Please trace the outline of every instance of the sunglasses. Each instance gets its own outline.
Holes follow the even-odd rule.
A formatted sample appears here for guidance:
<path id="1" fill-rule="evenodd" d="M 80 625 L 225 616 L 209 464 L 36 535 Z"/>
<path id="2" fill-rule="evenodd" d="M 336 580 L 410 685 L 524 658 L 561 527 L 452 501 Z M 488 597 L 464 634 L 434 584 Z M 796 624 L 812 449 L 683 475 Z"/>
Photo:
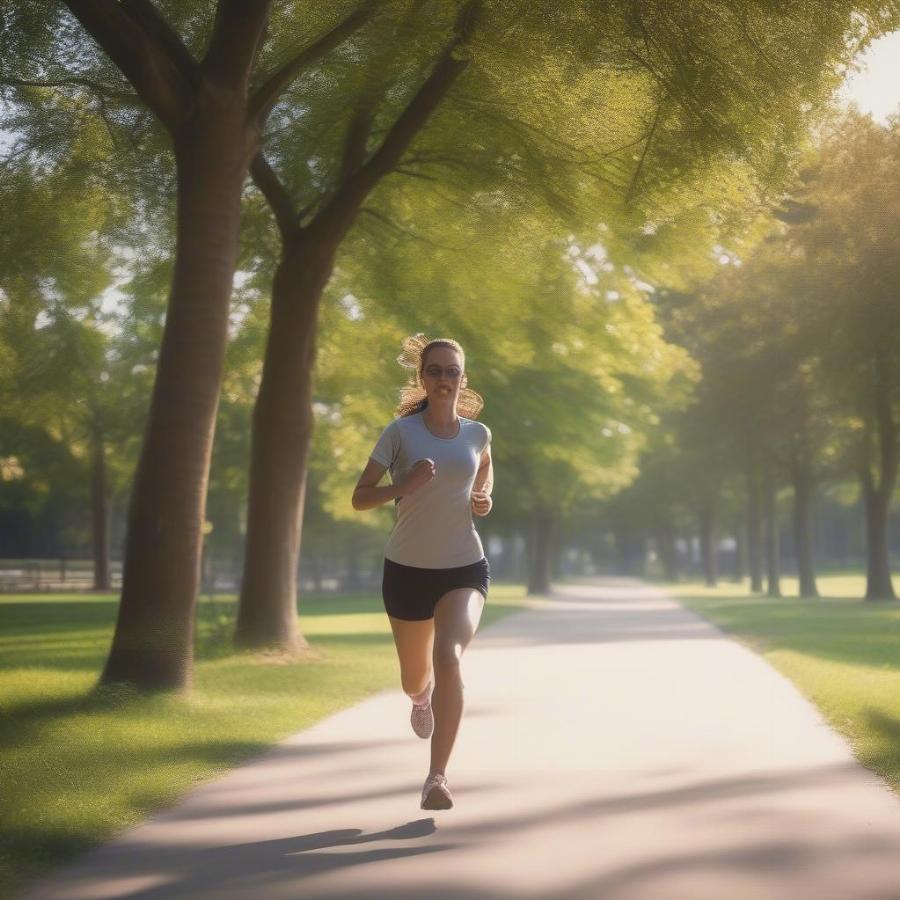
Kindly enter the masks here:
<path id="1" fill-rule="evenodd" d="M 456 380 L 460 378 L 462 371 L 458 366 L 452 365 L 447 367 L 443 367 L 436 365 L 427 365 L 424 370 L 424 374 L 431 378 L 440 378 L 442 375 L 450 380 Z"/>

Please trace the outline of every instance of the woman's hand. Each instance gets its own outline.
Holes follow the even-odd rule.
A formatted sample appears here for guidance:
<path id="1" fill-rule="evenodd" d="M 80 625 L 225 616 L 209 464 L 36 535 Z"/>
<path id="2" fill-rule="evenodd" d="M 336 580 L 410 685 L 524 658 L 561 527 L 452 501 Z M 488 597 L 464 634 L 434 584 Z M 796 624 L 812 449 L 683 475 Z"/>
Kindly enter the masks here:
<path id="1" fill-rule="evenodd" d="M 408 496 L 414 493 L 422 487 L 432 481 L 435 475 L 435 465 L 434 460 L 427 458 L 416 461 L 411 469 L 402 481 L 400 488 L 402 492 L 401 496 Z"/>
<path id="2" fill-rule="evenodd" d="M 490 494 L 485 491 L 473 491 L 471 496 L 472 508 L 474 513 L 479 516 L 486 516 L 490 511 L 492 507 L 492 500 Z"/>

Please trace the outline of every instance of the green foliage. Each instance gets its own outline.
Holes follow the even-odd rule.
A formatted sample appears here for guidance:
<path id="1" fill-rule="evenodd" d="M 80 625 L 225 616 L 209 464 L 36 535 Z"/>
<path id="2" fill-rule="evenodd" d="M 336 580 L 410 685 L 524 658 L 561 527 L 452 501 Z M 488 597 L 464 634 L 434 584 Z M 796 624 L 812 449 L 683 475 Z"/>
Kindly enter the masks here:
<path id="1" fill-rule="evenodd" d="M 403 333 L 415 330 L 455 334 L 469 350 L 473 382 L 487 397 L 486 418 L 498 432 L 498 459 L 524 488 L 507 498 L 514 508 L 535 498 L 569 507 L 575 497 L 610 495 L 634 478 L 636 454 L 666 406 L 678 406 L 694 375 L 684 353 L 665 344 L 642 281 L 684 290 L 717 265 L 710 249 L 719 243 L 740 254 L 760 236 L 762 206 L 778 193 L 804 148 L 804 135 L 855 50 L 898 23 L 896 4 L 871 2 L 652 4 L 484 0 L 470 40 L 458 53 L 469 65 L 398 166 L 370 198 L 341 254 L 325 308 L 318 376 L 319 423 L 308 493 L 313 508 L 351 517 L 344 493 L 379 428 L 390 416 L 397 371 L 391 362 Z M 53 400 L 68 416 L 82 408 L 66 399 L 79 392 L 103 412 L 105 384 L 119 407 L 102 418 L 123 449 L 118 481 L 127 482 L 152 378 L 171 265 L 175 184 L 168 140 L 116 69 L 63 8 L 27 0 L 2 11 L 3 117 L 18 173 L 0 186 L 20 220 L 0 237 L 0 271 L 7 305 L 16 286 L 19 322 L 7 311 L 0 357 L 5 372 L 22 371 L 19 357 L 49 299 L 37 282 L 52 276 L 66 305 L 94 303 L 92 311 L 56 317 L 42 345 L 93 360 L 76 379 L 63 378 L 71 364 L 47 365 L 22 396 L 32 411 Z M 401 1 L 382 4 L 369 22 L 300 76 L 278 102 L 263 137 L 266 153 L 307 219 L 326 203 L 347 175 L 348 134 L 360 115 L 372 122 L 362 158 L 374 153 L 444 49 L 460 5 Z M 279 245 L 263 204 L 247 192 L 241 266 L 250 278 L 238 292 L 208 498 L 214 543 L 227 548 L 238 538 L 250 417 L 264 339 L 267 293 Z M 352 1 L 318 7 L 292 2 L 275 5 L 254 76 L 255 85 L 359 6 Z M 157 6 L 197 60 L 208 42 L 216 5 L 210 0 L 166 0 Z M 115 311 L 97 309 L 96 299 L 108 282 L 113 246 L 126 248 L 124 297 Z M 342 297 L 354 295 L 364 319 L 348 318 Z M 533 460 L 521 459 L 521 446 L 534 447 Z"/>
<path id="2" fill-rule="evenodd" d="M 681 503 L 696 507 L 705 497 L 721 497 L 729 487 L 742 500 L 740 486 L 753 453 L 777 464 L 780 480 L 807 476 L 813 484 L 830 485 L 847 504 L 858 499 L 858 491 L 847 480 L 856 480 L 864 460 L 877 484 L 881 467 L 889 462 L 890 431 L 900 420 L 900 355 L 895 337 L 900 331 L 900 312 L 894 287 L 898 278 L 900 214 L 895 187 L 900 181 L 900 131 L 896 122 L 884 128 L 853 112 L 830 121 L 821 131 L 818 145 L 810 148 L 790 194 L 771 217 L 759 217 L 745 237 L 741 254 L 723 251 L 714 276 L 696 284 L 689 293 L 663 292 L 661 307 L 667 336 L 689 350 L 703 373 L 688 409 L 670 421 L 670 440 L 642 462 L 646 485 L 625 501 L 642 510 L 645 522 Z M 675 493 L 663 488 L 661 460 L 681 487 Z M 877 424 L 877 409 L 886 413 L 887 426 Z"/>
<path id="3" fill-rule="evenodd" d="M 323 315 L 317 384 L 322 408 L 318 433 L 329 443 L 329 471 L 322 484 L 331 510 L 350 516 L 349 495 L 380 430 L 388 423 L 405 371 L 394 363 L 403 335 L 417 331 L 457 338 L 466 350 L 469 384 L 486 398 L 482 418 L 493 430 L 499 519 L 509 521 L 538 504 L 560 511 L 570 509 L 578 498 L 608 496 L 634 478 L 636 453 L 663 406 L 676 403 L 693 375 L 686 355 L 664 341 L 649 304 L 627 273 L 604 262 L 601 248 L 582 249 L 572 242 L 540 240 L 537 225 L 531 234 L 528 220 L 507 236 L 490 228 L 496 219 L 472 207 L 460 216 L 439 194 L 420 190 L 416 196 L 419 229 L 432 236 L 426 243 L 405 233 L 375 244 L 363 219 L 342 256 Z M 412 203 L 404 189 L 393 195 L 382 194 L 382 205 Z"/>

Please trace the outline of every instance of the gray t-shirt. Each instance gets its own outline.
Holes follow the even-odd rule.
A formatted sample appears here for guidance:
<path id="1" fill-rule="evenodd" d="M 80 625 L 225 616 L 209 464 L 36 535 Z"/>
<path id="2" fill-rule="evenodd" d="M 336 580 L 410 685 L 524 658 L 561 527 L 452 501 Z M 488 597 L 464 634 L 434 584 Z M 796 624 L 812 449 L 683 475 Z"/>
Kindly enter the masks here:
<path id="1" fill-rule="evenodd" d="M 371 458 L 388 469 L 393 484 L 399 481 L 418 460 L 429 458 L 435 462 L 435 477 L 408 497 L 402 497 L 397 505 L 397 520 L 385 549 L 385 556 L 396 563 L 422 568 L 451 568 L 471 565 L 484 557 L 484 551 L 472 520 L 471 493 L 483 451 L 490 445 L 491 431 L 480 422 L 460 417 L 458 434 L 452 438 L 439 438 L 429 431 L 420 413 L 393 420 L 384 430 L 371 454 Z"/>

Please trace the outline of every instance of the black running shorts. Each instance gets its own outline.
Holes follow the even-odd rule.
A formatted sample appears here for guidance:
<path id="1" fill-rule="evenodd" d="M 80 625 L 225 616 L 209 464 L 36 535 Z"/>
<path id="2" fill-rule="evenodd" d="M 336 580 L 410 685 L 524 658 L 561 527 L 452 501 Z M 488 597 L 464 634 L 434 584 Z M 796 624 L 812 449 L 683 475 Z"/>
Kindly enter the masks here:
<path id="1" fill-rule="evenodd" d="M 406 620 L 426 620 L 434 617 L 435 606 L 442 596 L 452 590 L 470 588 L 478 591 L 487 599 L 490 577 L 488 560 L 484 558 L 477 562 L 463 567 L 440 569 L 431 569 L 406 566 L 385 558 L 384 564 L 382 590 L 385 608 L 390 616 Z"/>

